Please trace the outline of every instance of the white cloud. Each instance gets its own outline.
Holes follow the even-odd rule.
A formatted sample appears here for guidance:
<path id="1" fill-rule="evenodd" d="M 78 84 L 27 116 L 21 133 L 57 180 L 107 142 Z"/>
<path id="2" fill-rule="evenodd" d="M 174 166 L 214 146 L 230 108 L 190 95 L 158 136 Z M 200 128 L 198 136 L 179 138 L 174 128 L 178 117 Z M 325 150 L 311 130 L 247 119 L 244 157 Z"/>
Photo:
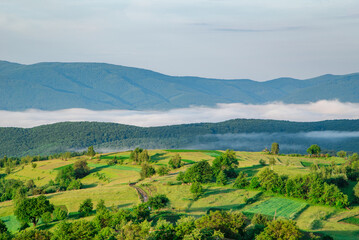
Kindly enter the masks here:
<path id="1" fill-rule="evenodd" d="M 218 122 L 236 118 L 261 119 L 268 119 L 298 121 L 316 121 L 336 119 L 359 119 L 359 103 L 343 103 L 336 100 L 330 101 L 322 100 L 317 102 L 305 104 L 296 104 L 272 103 L 261 105 L 255 105 L 238 103 L 226 104 L 219 104 L 215 107 L 206 107 L 194 106 L 189 108 L 175 109 L 167 111 L 146 111 L 116 110 L 96 111 L 85 109 L 67 109 L 55 111 L 45 111 L 32 109 L 22 112 L 0 111 L 0 126 L 5 127 L 31 127 L 58 122 L 71 121 L 88 121 L 111 122 L 141 126 L 158 126 L 189 123 L 210 122 Z"/>

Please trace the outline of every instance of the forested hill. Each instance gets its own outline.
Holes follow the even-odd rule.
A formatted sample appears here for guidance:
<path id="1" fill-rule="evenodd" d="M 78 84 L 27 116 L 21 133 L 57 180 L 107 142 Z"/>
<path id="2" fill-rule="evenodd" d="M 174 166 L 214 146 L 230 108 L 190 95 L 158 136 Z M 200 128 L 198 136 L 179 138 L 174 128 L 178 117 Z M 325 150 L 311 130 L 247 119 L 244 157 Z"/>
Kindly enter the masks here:
<path id="1" fill-rule="evenodd" d="M 316 78 L 305 80 L 300 80 L 288 78 L 281 78 L 265 82 L 258 82 L 250 80 L 230 80 L 210 79 L 195 77 L 177 77 L 169 76 L 143 69 L 99 63 L 42 63 L 27 65 L 0 61 L 0 110 L 23 110 L 31 108 L 46 110 L 54 110 L 70 108 L 84 108 L 96 110 L 115 109 L 134 109 L 138 110 L 151 109 L 161 110 L 199 105 L 212 106 L 218 103 L 246 103 L 257 104 L 276 101 L 282 101 L 286 103 L 305 103 L 325 99 L 337 99 L 344 102 L 359 102 L 359 73 L 338 76 L 332 75 L 324 75 Z"/>
<path id="2" fill-rule="evenodd" d="M 237 150 L 261 150 L 265 147 L 269 147 L 272 141 L 279 142 L 284 152 L 303 152 L 309 144 L 320 143 L 324 149 L 333 150 L 359 151 L 359 139 L 356 135 L 359 130 L 359 120 L 337 120 L 307 123 L 270 120 L 257 120 L 237 119 L 218 123 L 210 123 L 190 124 L 147 128 L 110 123 L 90 122 L 65 122 L 31 128 L 0 128 L 0 155 L 15 156 L 44 154 L 69 151 L 77 151 L 85 149 L 89 146 L 94 145 L 97 151 L 112 151 L 133 148 L 137 146 L 148 148 L 185 148 L 220 149 L 233 148 Z M 313 131 L 326 131 L 324 135 L 318 133 L 310 134 L 302 134 Z"/>

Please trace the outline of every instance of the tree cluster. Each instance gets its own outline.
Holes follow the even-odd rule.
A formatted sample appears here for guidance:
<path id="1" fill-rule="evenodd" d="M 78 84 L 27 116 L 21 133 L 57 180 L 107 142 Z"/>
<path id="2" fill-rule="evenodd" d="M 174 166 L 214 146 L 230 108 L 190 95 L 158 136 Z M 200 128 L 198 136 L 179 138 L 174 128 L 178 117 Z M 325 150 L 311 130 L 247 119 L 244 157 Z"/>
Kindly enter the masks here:
<path id="1" fill-rule="evenodd" d="M 291 197 L 305 199 L 313 203 L 339 207 L 339 208 L 343 208 L 349 206 L 348 196 L 344 194 L 340 190 L 336 185 L 327 183 L 319 176 L 315 174 L 311 174 L 303 176 L 298 176 L 293 178 L 289 178 L 286 176 L 281 176 L 276 173 L 272 170 L 266 168 L 251 179 L 249 186 L 256 189 L 261 189 L 261 190 L 285 195 Z"/>

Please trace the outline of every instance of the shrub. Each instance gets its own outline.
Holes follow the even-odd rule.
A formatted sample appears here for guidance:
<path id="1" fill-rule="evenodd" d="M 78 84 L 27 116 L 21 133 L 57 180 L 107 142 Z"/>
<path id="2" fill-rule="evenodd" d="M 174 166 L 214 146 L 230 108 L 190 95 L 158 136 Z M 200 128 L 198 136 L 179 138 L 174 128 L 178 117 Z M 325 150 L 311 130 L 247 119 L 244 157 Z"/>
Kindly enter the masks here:
<path id="1" fill-rule="evenodd" d="M 178 153 L 170 159 L 169 162 L 170 167 L 174 169 L 179 168 L 182 166 L 182 163 L 180 155 Z"/>
<path id="2" fill-rule="evenodd" d="M 247 179 L 247 174 L 246 174 L 242 172 L 240 172 L 234 183 L 233 187 L 237 188 L 242 189 L 249 185 L 249 181 Z"/>
<path id="3" fill-rule="evenodd" d="M 169 202 L 169 199 L 163 194 L 159 194 L 154 197 L 150 197 L 148 200 L 147 204 L 153 209 L 157 210 L 158 209 L 164 208 Z"/>
<path id="4" fill-rule="evenodd" d="M 57 207 L 54 211 L 53 214 L 54 220 L 59 220 L 57 221 L 63 220 L 67 218 L 68 214 L 67 210 Z"/>
<path id="5" fill-rule="evenodd" d="M 142 166 L 140 174 L 142 179 L 143 179 L 153 176 L 156 172 L 154 168 L 149 164 L 147 163 L 143 163 Z"/>
<path id="6" fill-rule="evenodd" d="M 199 182 L 196 182 L 192 184 L 190 190 L 193 195 L 193 198 L 196 200 L 203 194 L 204 190 L 202 186 Z"/>
<path id="7" fill-rule="evenodd" d="M 78 213 L 79 212 L 81 216 L 87 216 L 91 215 L 91 213 L 93 209 L 93 204 L 91 199 L 86 199 L 80 206 Z"/>
<path id="8" fill-rule="evenodd" d="M 157 171 L 157 174 L 158 172 L 159 176 L 163 176 L 168 174 L 169 172 L 169 168 L 165 166 L 161 166 Z"/>
<path id="9" fill-rule="evenodd" d="M 260 159 L 259 162 L 260 165 L 265 166 L 266 165 L 266 161 L 262 159 Z"/>

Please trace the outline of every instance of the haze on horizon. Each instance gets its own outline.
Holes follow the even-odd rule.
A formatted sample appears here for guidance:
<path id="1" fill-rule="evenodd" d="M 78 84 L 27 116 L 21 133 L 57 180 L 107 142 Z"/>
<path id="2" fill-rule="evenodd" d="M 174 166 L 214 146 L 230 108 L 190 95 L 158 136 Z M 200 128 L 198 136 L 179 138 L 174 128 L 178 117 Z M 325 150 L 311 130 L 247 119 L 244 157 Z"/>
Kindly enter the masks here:
<path id="1" fill-rule="evenodd" d="M 291 1 L 277 0 L 244 0 L 240 1 L 228 0 L 150 0 L 85 0 L 72 1 L 46 0 L 1 0 L 0 5 L 0 59 L 15 62 L 28 64 L 51 61 L 60 62 L 103 62 L 149 69 L 171 75 L 186 75 L 219 78 L 246 78 L 262 81 L 285 76 L 303 79 L 326 74 L 343 74 L 358 72 L 359 52 L 359 2 L 354 0 L 295 0 Z"/>

